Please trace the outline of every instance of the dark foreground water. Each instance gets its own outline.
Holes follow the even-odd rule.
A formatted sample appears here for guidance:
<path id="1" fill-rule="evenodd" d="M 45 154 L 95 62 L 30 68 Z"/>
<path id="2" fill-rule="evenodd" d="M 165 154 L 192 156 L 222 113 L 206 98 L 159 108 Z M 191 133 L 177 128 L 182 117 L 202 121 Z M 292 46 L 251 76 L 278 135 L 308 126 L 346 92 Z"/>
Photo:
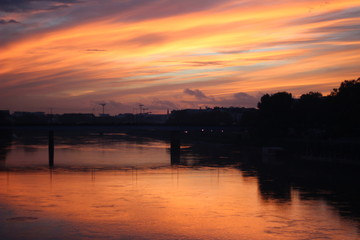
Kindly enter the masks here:
<path id="1" fill-rule="evenodd" d="M 180 149 L 170 149 L 170 139 L 165 136 L 147 137 L 123 133 L 56 133 L 54 168 L 48 168 L 48 149 L 46 133 L 28 132 L 14 132 L 2 136 L 0 154 L 0 239 L 221 239 L 254 240 L 274 239 L 285 240 L 321 240 L 334 239 L 353 240 L 360 239 L 359 216 L 359 190 L 357 170 L 325 166 L 289 166 L 261 164 L 255 150 L 211 142 L 183 141 Z"/>

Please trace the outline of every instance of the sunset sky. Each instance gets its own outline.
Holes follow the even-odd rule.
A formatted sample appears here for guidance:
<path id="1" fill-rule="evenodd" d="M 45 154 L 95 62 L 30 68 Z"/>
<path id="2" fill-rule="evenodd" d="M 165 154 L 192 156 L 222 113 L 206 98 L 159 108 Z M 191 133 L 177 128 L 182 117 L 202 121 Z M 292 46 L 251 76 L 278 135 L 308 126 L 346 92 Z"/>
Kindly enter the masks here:
<path id="1" fill-rule="evenodd" d="M 107 103 L 105 111 L 112 114 L 134 112 L 140 103 L 154 113 L 162 113 L 174 109 L 222 106 L 254 107 L 264 93 L 287 91 L 297 96 L 310 91 L 319 91 L 326 95 L 344 80 L 360 78 L 360 0 L 330 0 L 326 1 L 308 0 L 274 0 L 270 1 L 258 0 L 48 0 L 0 0 L 0 108 L 15 111 L 36 111 L 61 113 L 70 112 L 99 113 L 101 109 L 100 103 Z"/>

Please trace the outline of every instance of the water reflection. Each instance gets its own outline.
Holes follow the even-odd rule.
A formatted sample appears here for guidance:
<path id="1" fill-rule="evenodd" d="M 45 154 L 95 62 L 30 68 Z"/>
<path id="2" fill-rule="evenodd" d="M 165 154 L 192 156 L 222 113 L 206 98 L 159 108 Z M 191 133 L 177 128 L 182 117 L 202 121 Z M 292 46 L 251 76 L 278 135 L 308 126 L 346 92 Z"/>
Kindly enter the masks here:
<path id="1" fill-rule="evenodd" d="M 260 153 L 255 149 L 217 143 L 177 139 L 177 135 L 151 136 L 141 134 L 107 133 L 76 134 L 72 133 L 55 133 L 55 168 L 48 170 L 47 137 L 45 133 L 21 133 L 1 135 L 0 161 L 1 165 L 0 178 L 0 234 L 11 239 L 76 239 L 80 237 L 86 239 L 244 239 L 359 239 L 359 195 L 357 169 L 349 169 L 318 166 L 279 166 L 263 165 L 258 159 Z M 40 230 L 35 232 L 29 229 Z"/>
<path id="2" fill-rule="evenodd" d="M 169 146 L 167 142 L 146 137 L 133 136 L 126 134 L 72 133 L 65 132 L 65 133 L 57 132 L 54 139 L 55 144 L 54 161 L 54 166 L 58 168 L 70 168 L 77 169 L 86 168 L 111 169 L 115 168 L 150 167 L 170 166 L 167 150 Z M 47 132 L 41 132 L 35 133 L 23 132 L 17 134 L 17 138 L 13 140 L 13 144 L 10 149 L 11 149 L 6 158 L 6 164 L 8 169 L 15 168 L 37 169 L 46 167 L 49 161 L 48 154 L 48 137 Z"/>
<path id="3" fill-rule="evenodd" d="M 10 147 L 12 143 L 12 131 L 8 130 L 0 130 L 0 170 L 5 169 L 6 165 L 6 159 L 7 155 L 10 150 Z"/>

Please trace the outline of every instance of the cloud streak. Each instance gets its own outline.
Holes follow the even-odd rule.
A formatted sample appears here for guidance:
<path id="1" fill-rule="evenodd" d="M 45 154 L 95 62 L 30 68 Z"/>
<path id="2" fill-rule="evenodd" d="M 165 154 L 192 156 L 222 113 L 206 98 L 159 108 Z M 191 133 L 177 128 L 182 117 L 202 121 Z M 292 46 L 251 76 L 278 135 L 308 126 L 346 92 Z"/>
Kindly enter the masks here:
<path id="1" fill-rule="evenodd" d="M 74 0 L 4 0 L 0 2 L 0 11 L 7 12 L 29 12 L 37 10 L 56 10 L 64 7 L 68 7 L 69 5 L 68 4 L 78 3 L 80 1 Z"/>
<path id="2" fill-rule="evenodd" d="M 207 96 L 201 91 L 197 89 L 192 90 L 187 88 L 185 90 L 184 88 L 184 93 L 188 95 L 196 97 L 198 99 L 208 99 L 209 97 Z"/>
<path id="3" fill-rule="evenodd" d="M 193 1 L 147 0 L 121 1 L 109 0 L 104 5 L 94 0 L 83 1 L 68 0 L 0 1 L 0 63 L 0 109 L 19 109 L 23 103 L 43 106 L 52 101 L 56 104 L 63 99 L 89 105 L 92 101 L 109 100 L 129 106 L 142 101 L 152 103 L 157 109 L 209 105 L 220 105 L 255 106 L 258 92 L 292 91 L 296 95 L 312 90 L 327 93 L 342 80 L 359 77 L 360 48 L 359 3 L 353 0 L 331 1 L 327 4 L 322 1 L 312 0 L 292 1 L 280 0 L 270 3 L 258 0 L 250 1 L 228 0 L 224 1 L 206 0 Z"/>
<path id="4" fill-rule="evenodd" d="M 0 24 L 10 24 L 19 23 L 19 22 L 13 19 L 8 20 L 0 19 Z"/>

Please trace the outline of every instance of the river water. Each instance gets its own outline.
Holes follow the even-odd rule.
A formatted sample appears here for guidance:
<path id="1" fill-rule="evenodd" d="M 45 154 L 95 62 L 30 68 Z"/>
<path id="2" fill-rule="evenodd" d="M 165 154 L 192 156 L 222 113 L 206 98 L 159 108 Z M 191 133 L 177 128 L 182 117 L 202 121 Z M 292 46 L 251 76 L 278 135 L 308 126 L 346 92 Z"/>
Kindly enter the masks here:
<path id="1" fill-rule="evenodd" d="M 326 166 L 297 166 L 265 165 L 258 161 L 256 151 L 228 144 L 190 140 L 182 143 L 180 149 L 170 149 L 170 139 L 166 136 L 148 136 L 118 132 L 98 133 L 55 133 L 55 150 L 54 167 L 48 168 L 47 134 L 34 132 L 14 132 L 2 137 L 0 155 L 0 239 L 177 239 L 298 240 L 333 239 L 353 240 L 360 239 L 359 214 L 359 189 L 357 172 Z"/>

